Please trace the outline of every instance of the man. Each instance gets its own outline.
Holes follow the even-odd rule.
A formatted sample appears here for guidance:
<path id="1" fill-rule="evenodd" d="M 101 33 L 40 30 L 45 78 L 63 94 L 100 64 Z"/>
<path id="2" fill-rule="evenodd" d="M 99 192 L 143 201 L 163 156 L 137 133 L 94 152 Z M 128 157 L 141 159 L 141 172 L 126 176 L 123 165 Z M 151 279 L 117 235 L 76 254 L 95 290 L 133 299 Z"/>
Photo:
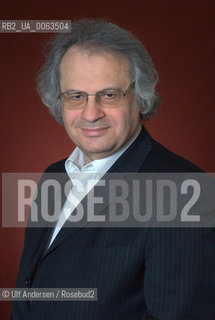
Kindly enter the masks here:
<path id="1" fill-rule="evenodd" d="M 214 246 L 215 234 L 212 228 L 112 228 L 83 226 L 76 228 L 64 228 L 69 217 L 65 215 L 66 201 L 57 224 L 52 228 L 27 228 L 24 249 L 16 285 L 17 288 L 97 288 L 97 301 L 26 301 L 14 302 L 12 319 L 87 320 L 105 319 L 112 320 L 148 319 L 171 320 L 215 319 L 215 269 Z M 113 24 L 98 20 L 81 20 L 73 23 L 71 34 L 60 34 L 53 43 L 53 47 L 39 76 L 39 94 L 57 121 L 63 124 L 70 138 L 77 146 L 70 157 L 52 165 L 47 169 L 45 173 L 66 173 L 72 182 L 71 194 L 75 194 L 78 201 L 74 203 L 69 215 L 82 203 L 84 214 L 88 214 L 85 196 L 89 190 L 99 188 L 95 186 L 106 173 L 165 173 L 199 172 L 198 168 L 186 160 L 170 152 L 151 138 L 142 125 L 141 119 L 147 119 L 155 113 L 160 101 L 155 89 L 157 74 L 150 57 L 141 43 L 130 33 Z M 73 173 L 86 173 L 95 179 L 89 189 L 84 187 L 82 196 L 76 191 L 73 177 Z M 89 177 L 82 176 L 84 186 Z"/>

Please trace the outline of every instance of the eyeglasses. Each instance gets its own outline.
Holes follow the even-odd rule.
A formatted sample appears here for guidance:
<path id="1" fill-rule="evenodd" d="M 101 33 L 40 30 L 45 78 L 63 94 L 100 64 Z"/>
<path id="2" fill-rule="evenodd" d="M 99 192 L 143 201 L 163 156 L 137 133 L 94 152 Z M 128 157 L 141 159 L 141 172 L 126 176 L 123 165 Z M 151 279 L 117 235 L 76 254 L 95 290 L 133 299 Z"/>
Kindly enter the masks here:
<path id="1" fill-rule="evenodd" d="M 88 100 L 88 96 L 95 96 L 95 99 L 97 103 L 104 106 L 105 107 L 117 107 L 119 102 L 122 97 L 126 96 L 130 89 L 134 86 L 134 82 L 126 89 L 128 90 L 123 91 L 120 89 L 107 89 L 99 91 L 94 94 L 89 93 L 81 91 L 70 90 L 65 92 L 61 92 L 59 96 L 59 100 L 64 102 L 64 108 L 71 109 L 79 109 L 83 107 L 87 104 Z"/>

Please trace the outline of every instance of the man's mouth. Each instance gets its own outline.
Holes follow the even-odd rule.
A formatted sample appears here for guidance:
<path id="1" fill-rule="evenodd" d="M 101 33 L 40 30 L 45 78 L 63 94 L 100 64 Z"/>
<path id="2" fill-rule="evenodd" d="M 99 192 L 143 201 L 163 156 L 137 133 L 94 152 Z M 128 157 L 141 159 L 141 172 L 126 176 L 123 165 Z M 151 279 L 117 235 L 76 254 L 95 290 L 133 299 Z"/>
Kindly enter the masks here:
<path id="1" fill-rule="evenodd" d="M 110 127 L 106 127 L 90 128 L 83 128 L 85 127 L 81 128 L 82 133 L 83 131 L 84 136 L 91 137 L 95 137 L 104 135 Z"/>

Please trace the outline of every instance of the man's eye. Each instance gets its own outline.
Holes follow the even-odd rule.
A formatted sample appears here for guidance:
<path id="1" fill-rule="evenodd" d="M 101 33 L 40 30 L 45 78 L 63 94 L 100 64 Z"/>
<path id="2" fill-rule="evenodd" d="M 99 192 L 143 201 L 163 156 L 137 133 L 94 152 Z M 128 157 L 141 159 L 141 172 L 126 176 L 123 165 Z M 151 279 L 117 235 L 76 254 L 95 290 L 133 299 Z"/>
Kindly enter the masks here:
<path id="1" fill-rule="evenodd" d="M 102 95 L 102 99 L 111 100 L 116 98 L 118 96 L 114 93 L 103 93 Z"/>
<path id="2" fill-rule="evenodd" d="M 84 95 L 80 94 L 71 94 L 69 97 L 69 99 L 75 101 L 79 101 L 84 99 Z"/>
<path id="3" fill-rule="evenodd" d="M 72 92 L 69 92 L 65 93 L 65 98 L 70 102 L 75 102 L 84 101 L 85 97 L 85 95 L 84 94 L 80 92 L 81 93 L 76 92 L 78 93 Z"/>

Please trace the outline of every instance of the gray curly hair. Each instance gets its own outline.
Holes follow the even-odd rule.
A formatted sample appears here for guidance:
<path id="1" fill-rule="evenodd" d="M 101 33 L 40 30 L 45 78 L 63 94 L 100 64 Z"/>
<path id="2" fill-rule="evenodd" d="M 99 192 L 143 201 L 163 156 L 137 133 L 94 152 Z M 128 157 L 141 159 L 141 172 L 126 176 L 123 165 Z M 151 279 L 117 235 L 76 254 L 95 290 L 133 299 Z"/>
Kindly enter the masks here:
<path id="1" fill-rule="evenodd" d="M 142 43 L 132 34 L 128 31 L 121 28 L 117 25 L 100 19 L 83 19 L 72 22 L 71 33 L 60 33 L 53 41 L 51 50 L 47 56 L 44 64 L 39 73 L 37 81 L 38 84 L 37 89 L 43 103 L 48 107 L 50 112 L 60 124 L 63 124 L 62 117 L 62 103 L 59 99 L 60 90 L 59 71 L 60 64 L 63 57 L 67 50 L 74 45 L 84 49 L 92 51 L 97 53 L 102 52 L 108 52 L 127 59 L 130 65 L 130 74 L 132 82 L 134 82 L 134 90 L 136 103 L 140 111 L 140 114 L 143 119 L 149 119 L 152 115 L 156 114 L 161 101 L 160 97 L 154 89 L 158 81 L 158 74 L 153 65 L 152 60 Z"/>

